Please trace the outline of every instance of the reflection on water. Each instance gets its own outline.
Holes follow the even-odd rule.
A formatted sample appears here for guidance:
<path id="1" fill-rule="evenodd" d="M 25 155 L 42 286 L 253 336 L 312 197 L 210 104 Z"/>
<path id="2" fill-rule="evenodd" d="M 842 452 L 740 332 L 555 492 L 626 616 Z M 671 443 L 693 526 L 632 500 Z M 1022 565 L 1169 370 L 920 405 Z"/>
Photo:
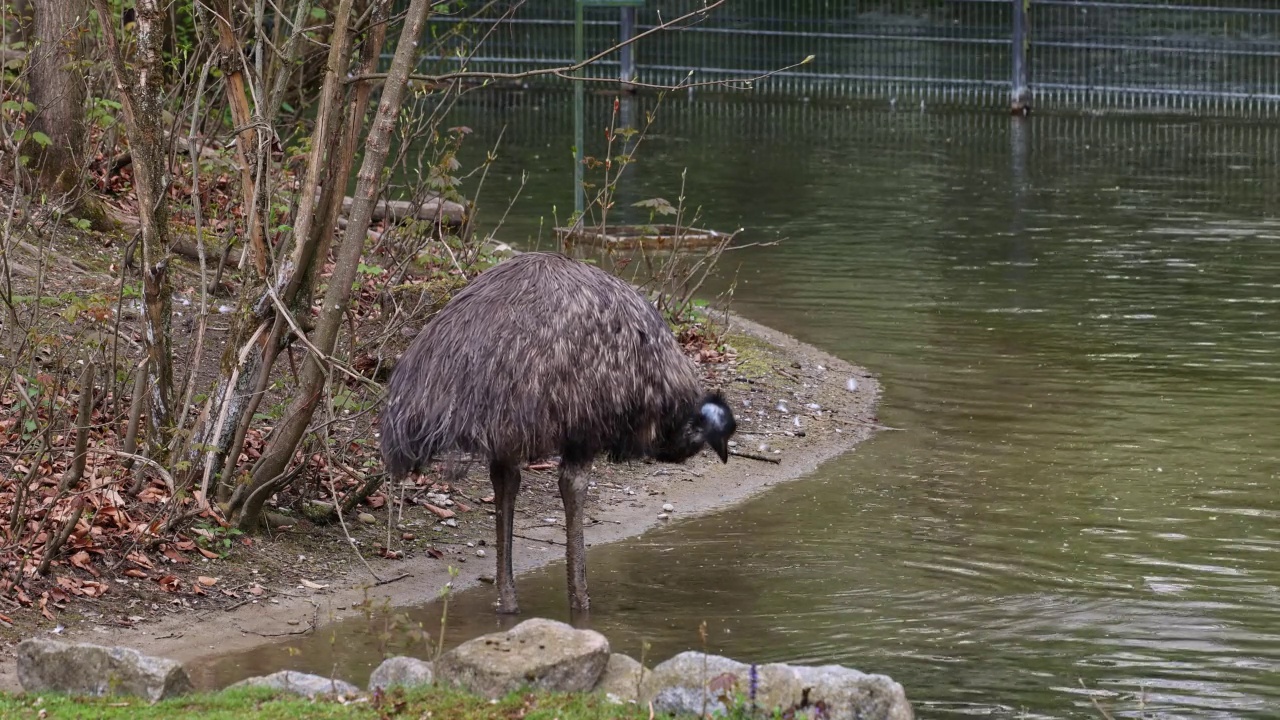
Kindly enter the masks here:
<path id="1" fill-rule="evenodd" d="M 1280 424 L 1280 223 L 1275 219 L 1277 131 L 1267 128 L 1134 119 L 985 117 L 802 106 L 669 101 L 618 204 L 679 193 L 679 172 L 688 166 L 687 193 L 713 228 L 746 227 L 748 240 L 786 239 L 780 246 L 737 251 L 735 309 L 878 372 L 885 388 L 881 420 L 895 428 L 800 480 L 724 513 L 663 528 L 637 540 L 592 550 L 593 622 L 622 651 L 656 660 L 698 645 L 697 626 L 708 621 L 711 650 L 757 661 L 839 662 L 902 680 L 923 718 L 967 714 L 1027 717 L 1096 717 L 1089 694 L 1124 717 L 1265 717 L 1280 703 L 1280 544 L 1276 429 Z M 504 205 L 523 168 L 534 173 L 501 233 L 509 241 L 536 236 L 552 206 L 569 207 L 568 116 L 563 98 L 520 94 L 465 118 L 484 147 L 506 122 L 508 150 L 489 177 L 490 206 Z M 269 664 L 332 670 L 327 633 L 290 659 L 280 649 L 210 665 L 209 672 L 228 679 Z M 563 571 L 558 563 L 522 580 L 520 591 L 525 614 L 564 618 Z M 451 609 L 452 642 L 496 628 L 488 587 L 457 596 Z M 343 673 L 358 681 L 377 660 L 376 643 L 354 626 L 345 631 Z M 430 626 L 435 608 L 417 613 Z"/>

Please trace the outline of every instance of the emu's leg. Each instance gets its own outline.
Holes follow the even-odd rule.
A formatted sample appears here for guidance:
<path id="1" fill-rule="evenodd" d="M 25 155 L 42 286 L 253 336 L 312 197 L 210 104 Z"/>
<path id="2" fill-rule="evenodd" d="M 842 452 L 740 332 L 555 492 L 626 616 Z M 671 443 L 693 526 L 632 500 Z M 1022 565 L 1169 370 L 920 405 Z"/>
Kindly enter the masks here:
<path id="1" fill-rule="evenodd" d="M 566 556 L 569 602 L 571 612 L 589 610 L 589 595 L 587 590 L 586 575 L 585 543 L 583 532 L 583 517 L 588 483 L 583 468 L 575 463 L 567 463 L 562 460 L 559 481 L 560 492 L 566 515 Z"/>
<path id="2" fill-rule="evenodd" d="M 497 546 L 496 559 L 496 581 L 498 593 L 497 612 L 513 614 L 519 612 L 512 568 L 512 552 L 515 500 L 519 490 L 521 479 L 518 464 L 495 460 L 491 462 L 490 473 L 496 509 L 496 542 Z"/>

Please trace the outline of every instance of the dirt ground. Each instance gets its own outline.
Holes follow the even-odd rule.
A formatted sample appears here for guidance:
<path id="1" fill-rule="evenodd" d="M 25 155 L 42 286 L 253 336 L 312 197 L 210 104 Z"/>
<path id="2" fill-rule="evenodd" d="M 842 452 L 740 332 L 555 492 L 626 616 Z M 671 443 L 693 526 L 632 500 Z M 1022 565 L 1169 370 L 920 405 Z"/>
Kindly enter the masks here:
<path id="1" fill-rule="evenodd" d="M 346 517 L 344 526 L 312 526 L 304 521 L 279 529 L 272 538 L 234 538 L 224 556 L 210 559 L 205 552 L 181 563 L 162 556 L 155 562 L 193 592 L 166 593 L 152 580 L 120 575 L 102 578 L 112 590 L 97 597 L 77 597 L 56 618 L 0 629 L 0 690 L 18 690 L 12 649 L 23 637 L 51 634 L 65 640 L 131 647 L 186 662 L 215 653 L 240 651 L 273 641 L 280 635 L 325 622 L 315 607 L 351 607 L 366 598 L 395 607 L 422 602 L 449 582 L 448 566 L 460 569 L 452 587 L 459 590 L 493 580 L 494 552 L 481 559 L 467 543 L 492 542 L 494 531 L 490 488 L 484 468 L 474 467 L 464 477 L 427 479 L 387 493 L 393 499 L 380 509 L 360 508 L 365 517 Z M 727 341 L 736 351 L 736 360 L 703 365 L 709 386 L 723 389 L 739 421 L 733 456 L 724 465 L 708 450 L 683 465 L 596 463 L 589 503 L 587 540 L 589 547 L 637 535 L 662 522 L 679 522 L 736 503 L 772 485 L 804 475 L 823 461 L 854 447 L 877 430 L 878 382 L 868 372 L 771 329 L 731 315 Z M 563 544 L 563 518 L 553 465 L 527 467 L 517 505 L 515 569 L 518 574 L 562 558 L 562 552 L 534 552 L 536 545 Z M 393 548 L 397 558 L 380 557 L 381 547 Z M 676 508 L 667 518 L 659 518 L 668 502 Z"/>

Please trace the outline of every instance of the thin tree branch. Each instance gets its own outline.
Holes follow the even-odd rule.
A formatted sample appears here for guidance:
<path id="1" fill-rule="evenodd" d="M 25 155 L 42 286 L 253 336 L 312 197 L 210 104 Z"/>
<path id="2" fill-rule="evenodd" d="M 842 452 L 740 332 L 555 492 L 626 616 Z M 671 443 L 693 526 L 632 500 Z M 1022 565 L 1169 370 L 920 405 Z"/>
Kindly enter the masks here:
<path id="1" fill-rule="evenodd" d="M 568 66 L 539 69 L 516 73 L 493 73 L 462 71 L 435 76 L 427 75 L 409 74 L 408 79 L 431 82 L 443 82 L 470 79 L 515 80 L 544 75 L 558 75 L 562 73 L 571 73 L 594 63 L 614 52 L 643 38 L 669 28 L 680 22 L 705 14 L 724 4 L 728 0 L 717 0 L 700 8 L 655 26 L 582 61 Z M 373 73 L 347 78 L 347 83 L 386 78 L 389 73 Z"/>

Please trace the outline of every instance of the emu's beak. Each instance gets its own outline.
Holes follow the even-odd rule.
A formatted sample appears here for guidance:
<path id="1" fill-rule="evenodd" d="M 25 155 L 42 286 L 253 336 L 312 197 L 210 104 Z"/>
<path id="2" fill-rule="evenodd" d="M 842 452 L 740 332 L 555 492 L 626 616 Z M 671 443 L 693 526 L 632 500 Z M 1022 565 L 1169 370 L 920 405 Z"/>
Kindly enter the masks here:
<path id="1" fill-rule="evenodd" d="M 727 439 L 723 437 L 715 437 L 711 438 L 708 438 L 708 443 L 715 451 L 722 461 L 722 463 L 727 463 L 728 451 Z"/>

